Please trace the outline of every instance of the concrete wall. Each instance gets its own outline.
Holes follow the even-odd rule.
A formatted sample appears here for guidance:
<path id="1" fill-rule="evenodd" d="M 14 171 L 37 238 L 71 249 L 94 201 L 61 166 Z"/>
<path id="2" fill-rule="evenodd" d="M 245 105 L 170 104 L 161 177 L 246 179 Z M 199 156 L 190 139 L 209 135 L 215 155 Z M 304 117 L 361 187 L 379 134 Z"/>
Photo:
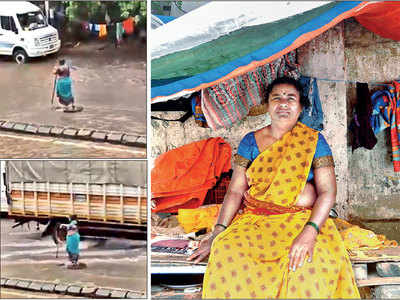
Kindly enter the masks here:
<path id="1" fill-rule="evenodd" d="M 348 196 L 348 170 L 347 147 L 347 125 L 346 102 L 346 85 L 344 81 L 346 79 L 344 49 L 344 24 L 341 23 L 298 49 L 298 61 L 301 66 L 301 72 L 303 75 L 322 79 L 326 80 L 318 80 L 318 84 L 324 115 L 324 129 L 322 132 L 331 147 L 335 163 L 335 170 L 337 181 L 338 192 L 336 202 L 336 207 L 340 215 L 344 216 L 346 211 Z"/>
<path id="2" fill-rule="evenodd" d="M 350 143 L 348 147 L 349 181 L 348 189 L 349 201 L 348 213 L 350 218 L 361 220 L 364 224 L 372 229 L 383 232 L 391 238 L 400 240 L 400 174 L 394 173 L 391 157 L 391 144 L 389 130 L 377 134 L 378 142 L 372 150 L 361 148 L 357 149 L 352 153 Z M 355 20 L 351 19 L 344 22 L 346 70 L 348 81 L 369 82 L 369 88 L 371 92 L 383 87 L 370 82 L 388 82 L 400 78 L 400 42 L 382 38 L 359 25 Z M 350 115 L 356 102 L 355 84 L 350 84 L 347 91 L 348 103 L 348 117 Z"/>
<path id="3" fill-rule="evenodd" d="M 348 130 L 355 101 L 355 85 L 347 81 L 369 82 L 374 81 L 389 81 L 400 77 L 400 43 L 380 37 L 365 29 L 354 20 L 350 19 L 343 22 L 298 49 L 298 59 L 301 65 L 301 70 L 304 75 L 319 78 L 318 85 L 325 117 L 323 133 L 331 147 L 336 165 L 335 169 L 338 185 L 337 208 L 341 216 L 360 221 L 366 226 L 393 239 L 400 240 L 400 175 L 394 174 L 390 158 L 390 140 L 385 132 L 378 134 L 378 142 L 373 150 L 358 149 L 352 154 Z M 190 142 L 211 136 L 220 136 L 230 143 L 234 154 L 243 135 L 250 131 L 266 125 L 269 121 L 265 116 L 249 117 L 234 125 L 231 129 L 214 131 L 198 127 L 192 118 L 184 124 L 173 122 L 152 121 L 152 158 L 168 150 Z M 165 118 L 175 118 L 181 113 L 152 113 Z M 376 85 L 371 85 L 371 89 L 382 88 Z"/>

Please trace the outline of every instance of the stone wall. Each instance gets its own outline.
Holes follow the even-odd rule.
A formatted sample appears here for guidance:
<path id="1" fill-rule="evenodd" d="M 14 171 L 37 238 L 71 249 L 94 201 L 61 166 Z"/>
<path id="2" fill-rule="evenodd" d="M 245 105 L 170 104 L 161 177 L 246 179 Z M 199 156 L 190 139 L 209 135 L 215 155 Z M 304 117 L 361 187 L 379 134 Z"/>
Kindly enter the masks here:
<path id="1" fill-rule="evenodd" d="M 349 138 L 348 153 L 349 175 L 348 193 L 349 199 L 348 215 L 353 219 L 357 219 L 372 229 L 383 232 L 391 238 L 400 240 L 400 174 L 394 173 L 391 156 L 391 144 L 389 130 L 385 130 L 377 135 L 378 142 L 372 150 L 359 148 L 352 152 Z M 359 25 L 355 20 L 351 19 L 344 22 L 346 70 L 348 80 L 356 82 L 368 82 L 371 92 L 384 87 L 375 82 L 387 82 L 400 78 L 400 42 L 382 38 Z M 349 84 L 347 89 L 349 122 L 356 100 L 355 84 Z"/>

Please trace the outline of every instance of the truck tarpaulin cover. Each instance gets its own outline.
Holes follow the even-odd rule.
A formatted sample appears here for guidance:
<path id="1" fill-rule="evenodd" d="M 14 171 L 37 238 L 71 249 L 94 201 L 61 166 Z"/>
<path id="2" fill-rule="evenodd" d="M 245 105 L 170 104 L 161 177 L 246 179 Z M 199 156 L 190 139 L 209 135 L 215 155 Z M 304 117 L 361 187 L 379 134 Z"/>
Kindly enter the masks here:
<path id="1" fill-rule="evenodd" d="M 152 104 L 178 98 L 215 85 L 251 71 L 258 67 L 271 62 L 311 40 L 347 18 L 354 17 L 360 24 L 378 35 L 395 40 L 400 40 L 400 1 L 331 1 L 327 2 L 307 1 L 245 1 L 241 2 L 219 1 L 212 1 L 152 31 L 151 58 L 151 90 Z"/>
<path id="2" fill-rule="evenodd" d="M 39 182 L 62 183 L 116 184 L 122 184 L 126 186 L 147 186 L 146 182 L 147 172 L 146 162 L 142 161 L 7 161 L 7 171 L 10 182 Z"/>

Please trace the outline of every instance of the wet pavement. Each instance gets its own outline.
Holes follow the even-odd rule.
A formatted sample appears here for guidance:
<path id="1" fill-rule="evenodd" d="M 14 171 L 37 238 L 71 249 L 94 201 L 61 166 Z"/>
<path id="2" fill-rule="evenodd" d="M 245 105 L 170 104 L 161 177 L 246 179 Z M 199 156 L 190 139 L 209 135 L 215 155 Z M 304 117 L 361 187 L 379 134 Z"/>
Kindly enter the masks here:
<path id="1" fill-rule="evenodd" d="M 82 297 L 76 297 L 69 295 L 52 294 L 48 293 L 36 292 L 6 288 L 1 288 L 0 291 L 0 298 L 3 299 L 46 299 L 67 298 L 84 298 Z"/>
<path id="2" fill-rule="evenodd" d="M 137 39 L 129 39 L 118 48 L 114 48 L 108 41 L 101 41 L 97 40 L 68 45 L 62 48 L 59 53 L 46 57 L 32 59 L 28 64 L 18 65 L 10 58 L 0 55 L 0 120 L 4 120 L 41 125 L 55 125 L 64 127 L 85 128 L 108 131 L 115 131 L 139 135 L 146 135 L 146 47 Z M 59 58 L 64 58 L 72 63 L 71 75 L 73 83 L 73 90 L 77 105 L 84 106 L 84 111 L 76 113 L 62 113 L 51 110 L 51 99 L 54 83 L 53 67 Z M 58 101 L 55 96 L 54 103 Z"/>
<path id="3" fill-rule="evenodd" d="M 35 135 L 6 132 L 0 132 L 0 159 L 16 158 L 67 158 L 124 158 L 128 159 L 137 158 L 146 158 L 146 149 L 128 146 L 112 144 L 105 142 L 102 143 L 79 140 L 59 138 L 39 136 Z"/>
<path id="4" fill-rule="evenodd" d="M 146 267 L 146 242 L 113 238 L 83 238 L 80 245 L 81 253 L 80 262 L 87 264 L 87 269 L 74 270 L 68 269 L 62 264 L 67 262 L 67 256 L 63 247 L 59 247 L 59 255 L 56 259 L 57 248 L 50 237 L 41 238 L 41 233 L 45 228 L 40 224 L 40 230 L 36 232 L 36 224 L 32 223 L 30 228 L 26 225 L 12 229 L 13 221 L 4 218 L 0 220 L 1 230 L 1 277 L 60 283 L 65 283 L 88 287 L 104 287 L 118 289 L 125 289 L 141 293 L 145 293 L 147 285 Z"/>

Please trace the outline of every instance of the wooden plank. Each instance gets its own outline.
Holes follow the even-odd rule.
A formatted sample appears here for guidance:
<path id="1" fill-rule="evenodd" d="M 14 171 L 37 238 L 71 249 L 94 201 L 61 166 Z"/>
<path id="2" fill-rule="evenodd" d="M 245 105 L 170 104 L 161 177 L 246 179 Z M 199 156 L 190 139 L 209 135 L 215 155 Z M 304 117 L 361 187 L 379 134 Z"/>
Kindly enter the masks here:
<path id="1" fill-rule="evenodd" d="M 141 205 L 141 199 L 140 194 L 141 196 L 140 186 L 138 186 L 138 206 L 140 209 Z M 139 224 L 141 224 L 140 219 L 141 221 L 141 210 L 139 209 L 137 209 L 138 215 Z"/>
<path id="2" fill-rule="evenodd" d="M 354 263 L 371 263 L 375 262 L 392 261 L 400 261 L 400 246 L 396 247 L 388 247 L 381 249 L 371 250 L 367 250 L 362 253 L 366 254 L 362 257 L 358 257 L 352 256 L 350 254 L 350 260 Z"/>
<path id="3" fill-rule="evenodd" d="M 35 215 L 38 216 L 38 195 L 36 189 L 36 182 L 33 183 L 34 185 L 35 190 L 34 193 L 35 209 Z"/>
<path id="4" fill-rule="evenodd" d="M 49 207 L 49 216 L 52 216 L 52 208 L 51 201 L 50 190 L 49 186 L 50 184 L 48 181 L 46 184 L 48 190 L 47 193 L 47 199 Z"/>
<path id="5" fill-rule="evenodd" d="M 123 223 L 124 221 L 124 205 L 123 190 L 123 186 L 124 185 L 120 184 L 120 210 L 121 218 L 120 222 Z"/>
<path id="6" fill-rule="evenodd" d="M 106 221 L 107 221 L 107 217 L 106 204 L 106 186 L 107 185 L 103 184 L 103 204 L 104 216 L 103 220 Z"/>
<path id="7" fill-rule="evenodd" d="M 368 286 L 372 286 L 391 285 L 400 284 L 400 277 L 387 277 L 371 276 L 369 275 L 368 279 L 360 280 L 356 280 L 358 288 L 359 287 Z"/>
<path id="8" fill-rule="evenodd" d="M 87 212 L 87 219 L 90 220 L 90 214 L 91 216 L 90 209 L 90 204 L 89 183 L 86 183 L 86 196 Z"/>
<path id="9" fill-rule="evenodd" d="M 21 186 L 22 190 L 21 191 L 22 195 L 23 207 L 23 212 L 25 215 L 25 199 L 24 195 L 25 197 L 24 190 L 24 184 L 25 183 L 21 182 Z"/>

